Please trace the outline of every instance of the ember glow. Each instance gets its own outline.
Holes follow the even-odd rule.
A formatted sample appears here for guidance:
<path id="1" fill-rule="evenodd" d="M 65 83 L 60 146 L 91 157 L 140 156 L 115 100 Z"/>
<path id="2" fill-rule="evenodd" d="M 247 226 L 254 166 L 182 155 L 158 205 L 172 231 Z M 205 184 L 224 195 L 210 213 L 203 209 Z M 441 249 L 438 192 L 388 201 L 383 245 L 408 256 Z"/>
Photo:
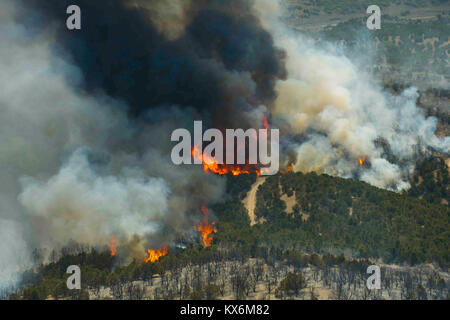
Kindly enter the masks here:
<path id="1" fill-rule="evenodd" d="M 214 222 L 209 223 L 208 219 L 209 217 L 209 212 L 206 206 L 202 205 L 201 209 L 204 215 L 204 219 L 200 222 L 198 226 L 194 226 L 194 230 L 201 232 L 203 245 L 206 247 L 210 246 L 213 239 L 212 237 L 212 233 L 216 233 L 217 231 L 216 227 Z"/>
<path id="2" fill-rule="evenodd" d="M 115 256 L 116 254 L 116 240 L 114 236 L 115 235 L 111 235 L 110 241 L 110 245 L 111 257 Z"/>
<path id="3" fill-rule="evenodd" d="M 165 246 L 156 250 L 149 249 L 147 250 L 149 255 L 148 258 L 144 259 L 145 264 L 146 263 L 150 261 L 151 262 L 159 261 L 160 257 L 167 255 L 168 251 L 168 246 Z"/>

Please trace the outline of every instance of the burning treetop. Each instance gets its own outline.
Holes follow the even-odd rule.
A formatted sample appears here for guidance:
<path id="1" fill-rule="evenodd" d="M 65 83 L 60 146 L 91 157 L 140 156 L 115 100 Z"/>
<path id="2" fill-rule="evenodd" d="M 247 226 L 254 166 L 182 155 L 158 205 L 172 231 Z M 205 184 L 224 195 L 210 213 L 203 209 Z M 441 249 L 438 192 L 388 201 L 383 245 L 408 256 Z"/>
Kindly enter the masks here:
<path id="1" fill-rule="evenodd" d="M 201 209 L 204 215 L 204 219 L 197 225 L 199 226 L 194 226 L 194 230 L 201 232 L 202 240 L 204 246 L 206 247 L 210 246 L 213 239 L 212 237 L 212 233 L 216 233 L 217 231 L 216 227 L 214 222 L 209 223 L 208 221 L 209 213 L 208 209 L 203 205 L 202 205 Z"/>
<path id="2" fill-rule="evenodd" d="M 161 257 L 167 255 L 168 251 L 168 246 L 164 246 L 163 248 L 160 248 L 156 250 L 150 249 L 147 250 L 149 255 L 148 258 L 144 259 L 144 262 L 154 262 L 159 260 L 160 258 Z"/>

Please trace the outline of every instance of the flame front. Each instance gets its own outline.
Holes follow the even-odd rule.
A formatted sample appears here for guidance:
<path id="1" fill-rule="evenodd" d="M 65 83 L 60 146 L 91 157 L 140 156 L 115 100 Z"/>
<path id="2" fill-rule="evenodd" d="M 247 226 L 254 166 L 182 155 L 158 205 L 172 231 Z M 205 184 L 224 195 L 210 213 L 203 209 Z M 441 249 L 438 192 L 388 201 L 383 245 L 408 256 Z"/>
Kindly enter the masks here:
<path id="1" fill-rule="evenodd" d="M 156 250 L 149 249 L 147 250 L 149 255 L 148 258 L 144 259 L 144 262 L 153 262 L 158 261 L 160 257 L 167 255 L 168 251 L 168 246 L 165 246 Z"/>
<path id="2" fill-rule="evenodd" d="M 206 247 L 210 246 L 213 239 L 212 237 L 212 233 L 216 233 L 217 231 L 218 230 L 214 227 L 215 223 L 213 222 L 209 223 L 208 220 L 209 216 L 209 212 L 207 208 L 203 205 L 202 205 L 201 209 L 204 215 L 204 219 L 200 222 L 198 226 L 194 226 L 194 230 L 201 232 L 202 240 L 204 246 Z"/>
<path id="3" fill-rule="evenodd" d="M 110 245 L 111 257 L 115 256 L 116 254 L 116 240 L 114 236 L 115 235 L 111 235 L 110 241 Z"/>
<path id="4" fill-rule="evenodd" d="M 220 175 L 224 175 L 230 173 L 233 175 L 247 174 L 256 173 L 258 177 L 265 170 L 269 171 L 267 168 L 263 168 L 259 169 L 250 165 L 240 165 L 224 164 L 220 164 L 212 157 L 202 154 L 200 149 L 195 146 L 192 149 L 191 154 L 194 159 L 201 159 L 203 167 L 204 173 L 209 173 L 211 172 Z"/>
<path id="5" fill-rule="evenodd" d="M 241 164 L 242 165 L 226 164 L 219 164 L 214 157 L 202 154 L 201 146 L 192 146 L 191 154 L 194 159 L 201 159 L 203 165 L 203 169 L 205 173 L 211 172 L 220 175 L 224 175 L 230 173 L 233 175 L 247 174 L 256 173 L 259 177 L 262 173 L 269 172 L 269 168 L 261 168 L 259 169 L 257 165 Z M 269 126 L 268 120 L 265 115 L 263 115 L 263 128 L 268 130 Z M 253 137 L 256 139 L 258 137 Z"/>

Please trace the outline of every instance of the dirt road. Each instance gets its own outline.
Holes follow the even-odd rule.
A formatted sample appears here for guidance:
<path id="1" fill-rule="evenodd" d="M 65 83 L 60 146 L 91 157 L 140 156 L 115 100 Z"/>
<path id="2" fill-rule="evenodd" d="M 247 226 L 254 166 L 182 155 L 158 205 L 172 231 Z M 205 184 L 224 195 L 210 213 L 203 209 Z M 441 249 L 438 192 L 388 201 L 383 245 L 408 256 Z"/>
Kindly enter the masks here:
<path id="1" fill-rule="evenodd" d="M 252 226 L 257 223 L 255 213 L 254 213 L 256 206 L 256 197 L 257 191 L 259 186 L 264 183 L 266 177 L 258 177 L 257 180 L 252 186 L 246 197 L 243 201 L 243 203 L 248 212 L 248 213 L 250 220 L 250 225 Z"/>

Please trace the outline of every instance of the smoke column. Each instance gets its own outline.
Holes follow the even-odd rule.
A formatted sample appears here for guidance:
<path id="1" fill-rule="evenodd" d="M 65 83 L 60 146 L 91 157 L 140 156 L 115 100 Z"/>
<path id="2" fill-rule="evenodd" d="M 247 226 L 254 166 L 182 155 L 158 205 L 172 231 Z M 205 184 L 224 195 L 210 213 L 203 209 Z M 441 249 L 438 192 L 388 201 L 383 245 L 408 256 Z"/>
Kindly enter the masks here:
<path id="1" fill-rule="evenodd" d="M 1 180 L 0 199 L 1 241 L 0 254 L 2 258 L 0 286 L 5 287 L 15 283 L 17 273 L 34 264 L 34 249 L 44 249 L 44 261 L 53 248 L 57 250 L 74 242 L 106 249 L 112 233 L 117 241 L 117 255 L 141 259 L 146 255 L 146 249 L 172 243 L 179 236 L 194 232 L 192 228 L 201 218 L 200 208 L 225 199 L 224 178 L 205 174 L 199 166 L 174 166 L 170 159 L 170 133 L 177 128 L 191 128 L 194 120 L 203 120 L 205 125 L 221 128 L 239 128 L 258 127 L 267 108 L 275 99 L 275 81 L 285 76 L 283 52 L 274 47 L 270 33 L 262 28 L 252 10 L 250 1 L 233 1 L 232 5 L 218 1 L 58 1 L 17 1 L 1 0 L 0 82 L 3 89 L 0 95 L 0 126 L 3 140 L 0 149 Z M 66 7 L 77 3 L 82 9 L 82 30 L 71 32 L 66 27 Z"/>
<path id="2" fill-rule="evenodd" d="M 409 188 L 408 177 L 412 172 L 415 164 L 420 157 L 435 151 L 448 155 L 450 151 L 450 137 L 440 139 L 435 136 L 437 118 L 432 117 L 426 118 L 422 110 L 415 105 L 418 95 L 417 88 L 408 88 L 397 97 L 390 94 L 374 81 L 372 75 L 364 72 L 329 44 L 318 46 L 305 36 L 288 29 L 281 21 L 283 7 L 276 1 L 262 0 L 255 2 L 255 10 L 259 12 L 263 26 L 271 32 L 276 45 L 286 52 L 287 79 L 277 81 L 275 88 L 277 97 L 271 109 L 274 122 L 285 131 L 291 140 L 289 148 L 294 149 L 296 154 L 294 170 L 306 172 L 312 171 L 345 177 L 358 178 L 373 185 L 394 190 L 403 190 Z M 362 157 L 369 159 L 370 167 L 361 168 L 357 160 Z"/>

